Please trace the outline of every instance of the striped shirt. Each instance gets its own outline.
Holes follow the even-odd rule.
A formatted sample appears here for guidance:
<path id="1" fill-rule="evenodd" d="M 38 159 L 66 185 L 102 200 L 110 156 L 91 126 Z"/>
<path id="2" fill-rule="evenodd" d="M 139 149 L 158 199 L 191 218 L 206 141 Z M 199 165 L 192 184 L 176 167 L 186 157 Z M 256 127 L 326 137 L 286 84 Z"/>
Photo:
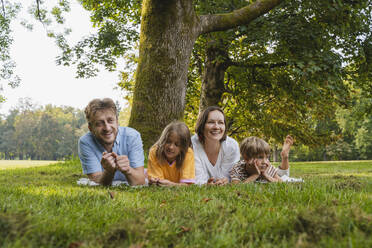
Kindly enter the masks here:
<path id="1" fill-rule="evenodd" d="M 245 181 L 251 174 L 247 171 L 246 166 L 246 162 L 243 160 L 241 160 L 235 164 L 230 171 L 230 173 L 231 181 L 235 180 L 240 181 Z M 278 173 L 278 169 L 269 164 L 268 167 L 267 172 L 269 176 L 273 177 Z M 256 180 L 256 181 L 261 182 L 268 182 L 261 174 Z"/>

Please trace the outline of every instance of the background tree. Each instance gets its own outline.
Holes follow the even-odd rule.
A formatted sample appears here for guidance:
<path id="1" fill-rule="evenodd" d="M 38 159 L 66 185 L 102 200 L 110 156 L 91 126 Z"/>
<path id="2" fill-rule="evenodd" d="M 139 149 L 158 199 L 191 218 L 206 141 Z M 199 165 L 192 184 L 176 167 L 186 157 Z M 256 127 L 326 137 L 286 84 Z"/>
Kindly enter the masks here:
<path id="1" fill-rule="evenodd" d="M 15 62 L 11 59 L 10 54 L 10 47 L 13 41 L 11 34 L 10 23 L 16 16 L 18 12 L 20 7 L 20 3 L 13 3 L 6 0 L 2 0 L 0 4 L 0 103 L 6 100 L 2 94 L 3 86 L 4 81 L 12 87 L 16 87 L 20 82 L 20 78 L 16 75 L 14 75 Z"/>
<path id="2" fill-rule="evenodd" d="M 77 155 L 77 143 L 79 138 L 88 131 L 83 111 L 75 109 L 71 107 L 57 107 L 50 105 L 43 107 L 33 105 L 28 101 L 24 101 L 15 109 L 13 109 L 6 119 L 1 121 L 0 129 L 1 133 L 0 144 L 0 157 L 7 159 L 20 159 L 57 160 Z"/>
<path id="3" fill-rule="evenodd" d="M 82 6 L 91 12 L 91 20 L 98 29 L 97 35 L 89 37 L 80 42 L 74 47 L 70 47 L 62 35 L 53 33 L 49 35 L 55 37 L 59 46 L 63 49 L 63 53 L 58 59 L 59 63 L 67 65 L 77 64 L 79 76 L 92 76 L 97 72 L 93 65 L 95 63 L 100 63 L 113 70 L 116 66 L 115 58 L 123 56 L 138 38 L 136 27 L 139 23 L 141 13 L 141 23 L 138 65 L 136 75 L 132 110 L 129 124 L 140 131 L 144 140 L 145 147 L 152 145 L 157 138 L 164 126 L 174 119 L 183 119 L 187 81 L 187 74 L 190 56 L 195 41 L 200 34 L 229 29 L 249 22 L 278 5 L 282 0 L 259 0 L 229 14 L 218 15 L 203 15 L 199 16 L 195 10 L 200 2 L 188 0 L 172 0 L 162 1 L 158 0 L 132 1 L 87 1 L 81 0 Z"/>
<path id="4" fill-rule="evenodd" d="M 188 0 L 166 1 L 95 1 L 81 0 L 82 5 L 91 12 L 92 23 L 98 28 L 98 33 L 83 40 L 74 47 L 68 45 L 63 35 L 50 32 L 50 37 L 55 37 L 58 45 L 63 49 L 63 53 L 58 59 L 59 63 L 67 65 L 77 64 L 78 76 L 93 76 L 97 71 L 93 64 L 98 63 L 105 65 L 107 69 L 116 69 L 115 58 L 124 57 L 140 36 L 140 49 L 135 81 L 133 105 L 130 123 L 142 133 L 147 147 L 152 144 L 164 126 L 173 119 L 182 119 L 186 92 L 195 92 L 199 87 L 189 84 L 186 89 L 187 76 L 190 54 L 196 39 L 202 35 L 210 37 L 203 53 L 211 54 L 208 60 L 201 61 L 201 66 L 208 65 L 203 61 L 208 61 L 211 67 L 224 65 L 218 69 L 224 73 L 209 74 L 199 69 L 189 71 L 194 73 L 190 78 L 189 82 L 201 75 L 218 75 L 223 78 L 224 83 L 231 82 L 230 87 L 225 87 L 220 104 L 225 106 L 231 120 L 233 130 L 246 129 L 253 126 L 260 127 L 265 123 L 269 123 L 261 133 L 281 136 L 280 130 L 292 130 L 294 126 L 306 134 L 314 129 L 314 119 L 329 115 L 326 111 L 317 108 L 324 99 L 334 99 L 333 104 L 345 104 L 347 100 L 347 88 L 339 80 L 347 75 L 354 80 L 358 79 L 362 86 L 368 84 L 360 79 L 362 75 L 368 80 L 370 45 L 368 32 L 370 23 L 370 0 L 354 1 L 286 1 L 279 5 L 283 1 L 225 1 L 222 6 L 219 1 L 194 1 Z M 68 10 L 68 1 L 61 0 L 51 13 L 57 22 L 63 23 L 62 13 Z M 35 17 L 48 24 L 47 12 L 40 8 L 41 4 L 36 4 L 34 9 Z M 293 114 L 286 120 L 278 122 L 281 112 L 289 108 L 293 109 Z M 252 125 L 241 125 L 236 116 L 247 118 Z M 258 115 L 251 118 L 245 111 L 251 107 Z M 222 43 L 218 35 L 210 35 L 215 31 L 224 31 L 219 33 L 224 35 Z M 275 99 L 271 95 L 283 96 L 288 103 Z M 343 70 L 345 64 L 353 64 L 354 70 Z M 137 35 L 141 15 L 141 36 Z M 256 128 L 249 130 L 249 134 L 260 131 Z M 287 125 L 292 120 L 299 121 L 294 125 Z M 194 119 L 196 108 L 192 106 L 192 115 Z M 229 53 L 223 53 L 225 47 L 229 49 Z M 341 57 L 336 58 L 341 52 L 345 56 Z M 298 131 L 298 137 L 303 137 L 302 133 Z M 348 48 L 343 47 L 343 43 L 348 44 Z M 323 42 L 329 39 L 335 42 Z M 356 49 L 351 46 L 353 40 Z M 245 108 L 239 110 L 236 105 Z M 222 49 L 209 50 L 214 47 Z M 310 135 L 303 140 L 314 137 Z M 332 109 L 333 105 L 325 105 Z M 270 12 L 275 6 L 279 7 Z M 302 79 L 305 83 L 299 84 Z"/>
<path id="5" fill-rule="evenodd" d="M 367 70 L 356 75 L 350 71 L 347 65 L 360 63 L 358 68 L 364 68 L 368 57 L 365 49 L 371 25 L 371 1 L 350 2 L 324 1 L 286 1 L 280 7 L 246 25 L 221 33 L 209 34 L 199 38 L 193 52 L 189 83 L 196 84 L 188 97 L 187 112 L 195 112 L 195 106 L 199 97 L 198 90 L 201 89 L 200 98 L 200 110 L 210 105 L 222 105 L 230 119 L 231 133 L 241 137 L 249 135 L 259 135 L 280 143 L 287 133 L 295 134 L 297 141 L 307 144 L 328 144 L 336 138 L 331 132 L 320 131 L 317 123 L 323 123 L 333 117 L 337 106 L 346 106 L 349 102 L 349 83 L 362 82 L 364 86 L 371 85 Z M 243 1 L 215 1 L 213 6 L 205 2 L 200 11 L 227 11 L 246 3 Z"/>

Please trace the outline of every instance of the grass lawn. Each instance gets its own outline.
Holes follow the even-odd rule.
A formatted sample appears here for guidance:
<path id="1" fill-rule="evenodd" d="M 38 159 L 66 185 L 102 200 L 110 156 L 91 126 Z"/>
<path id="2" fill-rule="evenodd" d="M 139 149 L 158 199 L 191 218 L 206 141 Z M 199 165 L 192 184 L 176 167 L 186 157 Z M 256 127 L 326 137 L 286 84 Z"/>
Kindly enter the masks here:
<path id="1" fill-rule="evenodd" d="M 200 187 L 196 186 L 173 188 L 146 187 L 132 188 L 125 186 L 115 188 L 79 186 L 75 182 L 82 176 L 79 161 L 68 161 L 41 167 L 0 170 L 0 247 L 169 247 L 346 247 L 372 247 L 372 161 L 304 163 L 292 163 L 291 176 L 305 178 L 305 183 L 286 184 L 282 183 L 274 184 L 231 185 L 222 187 Z"/>
<path id="2" fill-rule="evenodd" d="M 0 160 L 0 170 L 5 169 L 24 168 L 35 167 L 40 166 L 44 166 L 56 163 L 58 163 L 58 161 L 54 161 L 36 160 Z"/>

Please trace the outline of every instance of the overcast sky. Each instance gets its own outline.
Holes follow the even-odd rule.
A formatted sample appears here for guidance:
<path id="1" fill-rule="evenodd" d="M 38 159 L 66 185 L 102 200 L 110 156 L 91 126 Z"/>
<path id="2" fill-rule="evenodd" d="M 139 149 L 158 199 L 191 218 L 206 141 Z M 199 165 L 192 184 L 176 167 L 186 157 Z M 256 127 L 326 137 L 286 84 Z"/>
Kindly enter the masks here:
<path id="1" fill-rule="evenodd" d="M 97 77 L 88 79 L 76 79 L 74 69 L 70 67 L 57 66 L 55 62 L 56 57 L 59 53 L 58 47 L 54 44 L 54 40 L 46 36 L 46 31 L 40 23 L 35 22 L 34 28 L 31 32 L 19 24 L 19 19 L 13 23 L 13 34 L 14 40 L 11 52 L 12 59 L 17 63 L 16 73 L 21 77 L 21 83 L 19 87 L 12 89 L 3 83 L 4 91 L 1 93 L 7 98 L 6 102 L 1 104 L 0 109 L 0 114 L 8 114 L 9 110 L 17 105 L 19 99 L 29 97 L 36 104 L 41 105 L 52 104 L 56 106 L 63 105 L 83 109 L 91 99 L 96 98 L 110 97 L 121 102 L 123 93 L 119 90 L 114 88 L 116 83 L 119 81 L 118 72 L 109 72 L 101 70 Z M 68 24 L 73 30 L 71 40 L 78 40 L 83 36 L 92 32 L 88 13 L 75 1 L 71 1 L 72 12 L 67 18 Z M 28 7 L 33 0 L 22 0 L 23 5 Z M 26 16 L 26 8 L 23 8 L 18 17 Z"/>

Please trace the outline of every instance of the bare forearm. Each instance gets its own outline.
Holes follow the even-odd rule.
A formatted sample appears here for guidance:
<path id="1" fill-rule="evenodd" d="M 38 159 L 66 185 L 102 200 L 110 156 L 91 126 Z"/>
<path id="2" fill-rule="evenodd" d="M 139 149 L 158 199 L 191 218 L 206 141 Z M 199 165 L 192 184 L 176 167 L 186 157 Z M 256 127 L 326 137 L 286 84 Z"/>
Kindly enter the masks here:
<path id="1" fill-rule="evenodd" d="M 243 181 L 243 183 L 248 183 L 253 182 L 260 176 L 257 174 L 255 174 L 248 177 L 248 178 Z"/>
<path id="2" fill-rule="evenodd" d="M 275 177 L 267 176 L 266 174 L 265 179 L 266 179 L 270 182 L 282 182 L 282 179 L 277 175 L 273 176 Z"/>
<path id="3" fill-rule="evenodd" d="M 285 170 L 287 170 L 289 167 L 289 157 L 287 156 L 283 156 L 282 154 L 282 161 L 280 167 L 280 169 Z"/>
<path id="4" fill-rule="evenodd" d="M 160 179 L 158 182 L 159 185 L 162 186 L 186 186 L 190 184 L 184 183 L 177 183 L 170 181 L 166 179 Z"/>
<path id="5" fill-rule="evenodd" d="M 131 169 L 130 172 L 125 173 L 125 175 L 127 179 L 129 184 L 133 186 L 137 185 L 141 185 L 145 184 L 145 178 L 143 170 L 142 171 L 140 170 Z"/>
<path id="6" fill-rule="evenodd" d="M 102 185 L 108 186 L 109 184 L 110 186 L 114 177 L 114 172 L 109 172 L 105 170 L 106 171 L 90 174 L 88 174 L 88 178 L 93 181 Z"/>

